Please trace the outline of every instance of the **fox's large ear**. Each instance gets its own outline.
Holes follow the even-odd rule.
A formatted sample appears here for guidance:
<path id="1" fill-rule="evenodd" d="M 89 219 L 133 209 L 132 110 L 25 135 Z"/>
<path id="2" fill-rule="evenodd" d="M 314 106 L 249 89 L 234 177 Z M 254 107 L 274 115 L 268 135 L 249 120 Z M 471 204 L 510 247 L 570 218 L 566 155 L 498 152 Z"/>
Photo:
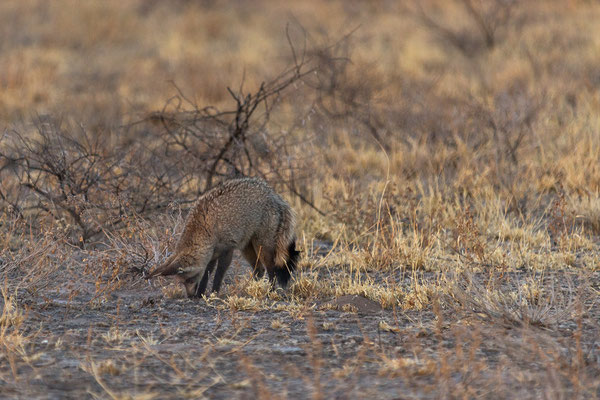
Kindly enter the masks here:
<path id="1" fill-rule="evenodd" d="M 166 276 L 178 274 L 181 267 L 179 260 L 175 258 L 170 258 L 165 261 L 165 263 L 158 267 L 148 275 L 148 278 L 152 278 L 158 276 Z"/>

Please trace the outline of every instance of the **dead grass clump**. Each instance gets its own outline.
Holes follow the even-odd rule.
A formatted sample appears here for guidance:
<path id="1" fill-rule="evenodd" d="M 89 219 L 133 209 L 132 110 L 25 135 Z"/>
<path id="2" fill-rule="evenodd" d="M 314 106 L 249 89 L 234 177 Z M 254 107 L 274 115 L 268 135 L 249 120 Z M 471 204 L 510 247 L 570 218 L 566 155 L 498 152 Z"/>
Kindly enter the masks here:
<path id="1" fill-rule="evenodd" d="M 166 298 L 173 299 L 182 299 L 187 297 L 187 293 L 186 295 L 184 288 L 180 285 L 174 284 L 170 284 L 172 285 L 168 285 L 161 288 L 161 292 Z"/>
<path id="2" fill-rule="evenodd" d="M 299 301 L 310 299 L 316 299 L 326 297 L 332 293 L 332 289 L 330 284 L 327 280 L 320 278 L 318 273 L 301 270 L 296 276 L 289 290 L 292 295 Z"/>
<path id="3" fill-rule="evenodd" d="M 6 284 L 0 289 L 2 296 L 2 313 L 0 316 L 0 359 L 4 367 L 0 368 L 1 375 L 4 375 L 7 366 L 15 382 L 19 380 L 19 367 L 22 365 L 29 365 L 39 357 L 39 354 L 30 355 L 29 346 L 34 337 L 26 333 L 23 325 L 26 319 L 24 312 L 19 307 L 15 295 L 10 295 Z"/>
<path id="4" fill-rule="evenodd" d="M 430 307 L 432 298 L 436 294 L 437 290 L 428 285 L 418 284 L 420 283 L 415 283 L 409 292 L 405 294 L 401 304 L 404 309 L 409 309 L 422 310 Z"/>
<path id="5" fill-rule="evenodd" d="M 267 279 L 263 279 L 257 280 L 250 277 L 246 282 L 242 283 L 243 291 L 246 295 L 261 301 L 274 296 L 277 296 L 277 292 L 272 290 L 272 285 Z"/>
<path id="6" fill-rule="evenodd" d="M 113 389 L 107 384 L 102 376 L 107 375 L 118 376 L 121 372 L 111 359 L 98 363 L 98 364 L 93 361 L 89 361 L 84 364 L 80 364 L 81 369 L 91 375 L 96 382 L 109 398 L 117 400 L 134 399 L 151 400 L 158 397 L 158 394 L 150 392 L 146 392 L 131 394 L 126 391 L 122 392 L 119 392 Z M 95 397 L 100 397 L 100 394 L 90 393 Z"/>
<path id="7" fill-rule="evenodd" d="M 335 297 L 346 295 L 358 295 L 374 301 L 380 304 L 382 308 L 387 309 L 403 304 L 407 295 L 402 289 L 393 284 L 376 284 L 371 278 L 349 277 L 344 277 L 334 288 Z"/>
<path id="8" fill-rule="evenodd" d="M 7 289 L 6 285 L 2 288 L 3 308 L 2 313 L 0 317 L 0 329 L 3 337 L 9 328 L 17 328 L 17 329 L 21 326 L 25 319 L 23 312 L 19 309 L 17 305 L 15 296 L 10 296 Z"/>
<path id="9" fill-rule="evenodd" d="M 65 236 L 61 227 L 54 223 L 45 221 L 39 224 L 43 231 L 35 234 L 29 228 L 29 222 L 14 216 L 0 222 L 0 226 L 6 227 L 4 247 L 0 248 L 0 272 L 5 278 L 4 282 L 13 290 L 25 290 L 31 293 L 35 293 L 48 287 L 51 283 L 53 278 L 73 255 L 73 249 L 65 245 Z"/>
<path id="10" fill-rule="evenodd" d="M 570 198 L 568 202 L 568 207 L 574 218 L 576 224 L 582 224 L 588 233 L 596 235 L 600 234 L 600 197 L 597 195 L 588 195 L 590 196 L 574 197 Z"/>
<path id="11" fill-rule="evenodd" d="M 131 337 L 131 333 L 127 331 L 121 329 L 117 326 L 113 326 L 101 336 L 102 338 L 107 344 L 112 345 L 122 344 L 123 342 Z"/>
<path id="12" fill-rule="evenodd" d="M 240 361 L 246 373 L 249 377 L 252 391 L 255 398 L 260 398 L 269 399 L 276 398 L 269 389 L 266 383 L 266 378 L 264 373 L 257 367 L 253 364 L 249 358 L 243 356 Z"/>
<path id="13" fill-rule="evenodd" d="M 432 376 L 438 367 L 432 360 L 425 361 L 409 357 L 389 358 L 385 356 L 382 360 L 382 365 L 378 374 L 393 378 L 400 377 L 409 378 L 412 376 Z"/>
<path id="14" fill-rule="evenodd" d="M 259 300 L 249 297 L 243 297 L 235 295 L 229 295 L 224 301 L 224 305 L 229 309 L 235 311 L 257 311 L 261 309 L 261 303 Z"/>
<path id="15" fill-rule="evenodd" d="M 528 325 L 555 326 L 573 317 L 578 302 L 585 302 L 589 292 L 585 285 L 585 280 L 580 277 L 566 274 L 557 275 L 553 274 L 531 273 L 528 277 L 517 274 L 502 277 L 494 276 L 487 277 L 469 272 L 458 274 L 445 275 L 443 289 L 445 298 L 451 306 L 459 310 L 466 310 L 472 315 L 496 322 L 501 325 L 518 326 Z"/>

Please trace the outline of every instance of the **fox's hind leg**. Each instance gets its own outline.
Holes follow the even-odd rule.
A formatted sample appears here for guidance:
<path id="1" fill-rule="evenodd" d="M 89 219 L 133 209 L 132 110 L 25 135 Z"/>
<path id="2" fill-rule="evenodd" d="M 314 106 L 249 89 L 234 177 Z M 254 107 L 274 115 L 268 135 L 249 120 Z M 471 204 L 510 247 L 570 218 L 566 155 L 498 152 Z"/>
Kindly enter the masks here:
<path id="1" fill-rule="evenodd" d="M 253 268 L 253 277 L 257 280 L 261 279 L 264 275 L 264 269 L 251 243 L 249 243 L 242 251 L 243 256 L 247 261 Z"/>
<path id="2" fill-rule="evenodd" d="M 233 250 L 229 250 L 224 252 L 220 255 L 218 259 L 218 263 L 213 282 L 212 292 L 218 292 L 225 274 L 228 268 L 231 263 L 233 255 Z"/>
<path id="3" fill-rule="evenodd" d="M 259 255 L 258 257 L 267 272 L 269 280 L 274 288 L 275 282 L 275 268 L 276 270 L 274 259 L 274 254 L 275 254 L 274 250 L 266 247 L 261 246 L 258 251 Z"/>

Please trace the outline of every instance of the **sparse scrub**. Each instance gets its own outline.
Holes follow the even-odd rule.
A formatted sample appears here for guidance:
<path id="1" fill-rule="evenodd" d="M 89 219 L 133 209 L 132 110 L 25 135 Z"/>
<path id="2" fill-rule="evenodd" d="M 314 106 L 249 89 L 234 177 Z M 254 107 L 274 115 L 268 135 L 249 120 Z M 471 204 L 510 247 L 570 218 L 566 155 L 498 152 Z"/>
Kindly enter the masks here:
<path id="1" fill-rule="evenodd" d="M 599 312 L 600 268 L 600 135 L 598 59 L 600 4 L 588 1 L 438 0 L 402 2 L 306 2 L 116 1 L 91 2 L 26 0 L 0 2 L 1 44 L 0 83 L 0 394 L 8 398 L 322 398 L 598 398 L 600 387 Z M 286 289 L 273 289 L 267 279 L 252 279 L 249 263 L 235 256 L 218 295 L 189 299 L 181 288 L 164 280 L 148 281 L 148 271 L 168 260 L 184 230 L 184 218 L 197 198 L 226 179 L 246 176 L 263 178 L 296 212 L 297 272 Z"/>
<path id="2" fill-rule="evenodd" d="M 116 139 L 109 133 L 93 133 L 86 131 L 84 127 L 77 127 L 50 119 L 40 119 L 34 122 L 33 132 L 22 133 L 15 129 L 5 134 L 0 159 L 4 163 L 1 197 L 5 206 L 22 218 L 35 221 L 51 218 L 61 222 L 72 242 L 82 244 L 102 233 L 123 227 L 130 216 L 144 214 L 167 207 L 180 189 L 181 181 L 173 181 L 166 170 L 150 161 L 152 154 L 144 154 L 143 148 L 134 146 L 124 147 L 114 143 Z"/>
<path id="3" fill-rule="evenodd" d="M 514 11 L 519 2 L 512 0 L 487 0 L 481 1 L 465 0 L 451 1 L 448 14 L 460 19 L 461 24 L 451 24 L 447 21 L 440 21 L 445 17 L 438 15 L 434 17 L 431 8 L 438 8 L 436 2 L 428 2 L 425 8 L 420 2 L 416 2 L 413 12 L 423 24 L 437 34 L 442 39 L 464 55 L 468 57 L 473 57 L 483 50 L 491 50 L 498 45 L 499 37 L 504 34 L 509 24 L 520 18 L 514 18 Z"/>

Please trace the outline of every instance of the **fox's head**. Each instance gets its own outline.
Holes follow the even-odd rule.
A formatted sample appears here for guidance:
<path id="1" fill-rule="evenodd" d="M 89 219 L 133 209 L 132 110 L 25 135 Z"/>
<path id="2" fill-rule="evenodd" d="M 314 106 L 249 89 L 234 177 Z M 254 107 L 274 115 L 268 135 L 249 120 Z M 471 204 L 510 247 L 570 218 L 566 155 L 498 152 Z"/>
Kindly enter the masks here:
<path id="1" fill-rule="evenodd" d="M 167 276 L 176 275 L 184 279 L 188 277 L 197 273 L 194 268 L 194 263 L 186 255 L 182 255 L 174 254 L 168 258 L 164 263 L 153 270 L 148 276 L 148 278 L 153 278 L 159 276 Z"/>
<path id="2" fill-rule="evenodd" d="M 148 276 L 148 278 L 153 278 L 159 276 L 170 276 L 175 275 L 178 281 L 184 284 L 186 292 L 189 297 L 197 296 L 198 284 L 197 276 L 200 272 L 194 266 L 194 264 L 189 257 L 174 255 L 167 259 L 164 263 L 152 271 Z"/>

